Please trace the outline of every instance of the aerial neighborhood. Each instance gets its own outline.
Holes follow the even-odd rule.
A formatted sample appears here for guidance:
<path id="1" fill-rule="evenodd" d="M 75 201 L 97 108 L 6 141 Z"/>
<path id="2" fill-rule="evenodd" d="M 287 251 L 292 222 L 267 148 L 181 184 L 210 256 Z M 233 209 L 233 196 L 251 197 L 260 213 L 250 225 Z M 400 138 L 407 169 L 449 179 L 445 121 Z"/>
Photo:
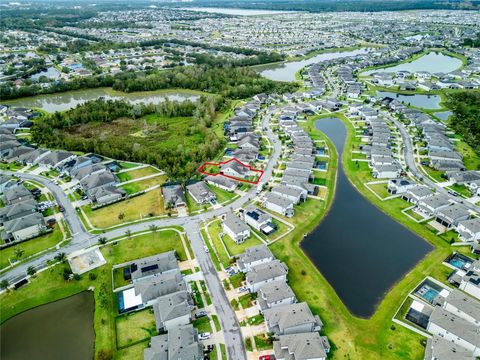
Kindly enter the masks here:
<path id="1" fill-rule="evenodd" d="M 1 358 L 159 360 L 275 360 L 380 359 L 466 360 L 480 358 L 480 157 L 479 124 L 480 84 L 479 15 L 477 2 L 354 2 L 323 5 L 316 0 L 310 3 L 222 4 L 214 0 L 209 8 L 197 0 L 180 4 L 78 4 L 10 3 L 2 5 L 0 64 L 0 310 Z"/>

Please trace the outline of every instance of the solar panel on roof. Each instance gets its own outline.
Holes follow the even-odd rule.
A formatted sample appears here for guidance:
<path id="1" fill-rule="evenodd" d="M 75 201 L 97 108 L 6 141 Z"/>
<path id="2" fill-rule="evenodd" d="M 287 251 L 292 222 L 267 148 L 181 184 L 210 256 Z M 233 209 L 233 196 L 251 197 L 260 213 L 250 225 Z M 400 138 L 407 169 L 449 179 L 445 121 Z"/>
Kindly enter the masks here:
<path id="1" fill-rule="evenodd" d="M 143 273 L 158 269 L 158 264 L 153 264 L 155 265 L 152 265 L 141 268 L 141 272 Z"/>

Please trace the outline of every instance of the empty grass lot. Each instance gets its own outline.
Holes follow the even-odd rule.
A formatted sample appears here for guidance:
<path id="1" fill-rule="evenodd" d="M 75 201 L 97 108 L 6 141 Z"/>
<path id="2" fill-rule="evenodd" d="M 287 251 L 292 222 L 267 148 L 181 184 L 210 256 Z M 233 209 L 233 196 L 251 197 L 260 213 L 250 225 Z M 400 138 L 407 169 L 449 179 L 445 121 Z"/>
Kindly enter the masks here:
<path id="1" fill-rule="evenodd" d="M 24 251 L 23 255 L 20 259 L 33 255 L 41 251 L 56 245 L 58 243 L 63 239 L 63 235 L 60 229 L 58 224 L 56 224 L 53 232 L 31 239 L 17 245 L 13 246 L 0 250 L 0 270 L 10 265 L 9 259 L 12 261 L 16 259 L 15 252 L 17 248 L 21 249 Z"/>
<path id="2" fill-rule="evenodd" d="M 155 186 L 160 185 L 160 186 L 166 182 L 167 177 L 164 175 L 160 175 L 150 178 L 129 183 L 121 186 L 128 194 L 131 194 L 146 190 L 150 188 Z"/>
<path id="3" fill-rule="evenodd" d="M 123 172 L 117 174 L 117 176 L 121 182 L 129 181 L 131 180 L 140 178 L 160 173 L 160 171 L 155 168 L 151 166 L 147 166 L 139 169 L 136 169 Z"/>
<path id="4" fill-rule="evenodd" d="M 106 228 L 128 222 L 142 219 L 151 216 L 158 216 L 166 214 L 164 207 L 163 199 L 160 187 L 144 194 L 103 207 L 93 211 L 90 206 L 84 206 L 83 209 L 92 225 L 97 228 Z"/>
<path id="5" fill-rule="evenodd" d="M 149 345 L 149 340 L 145 340 L 145 341 L 140 342 L 122 349 L 115 353 L 115 360 L 138 360 L 143 359 L 144 353 L 144 349 L 148 347 Z"/>
<path id="6" fill-rule="evenodd" d="M 122 348 L 137 342 L 151 337 L 156 335 L 155 317 L 151 308 L 149 308 L 144 310 L 126 314 L 121 316 L 118 316 L 115 321 L 116 329 L 116 339 L 118 348 Z"/>

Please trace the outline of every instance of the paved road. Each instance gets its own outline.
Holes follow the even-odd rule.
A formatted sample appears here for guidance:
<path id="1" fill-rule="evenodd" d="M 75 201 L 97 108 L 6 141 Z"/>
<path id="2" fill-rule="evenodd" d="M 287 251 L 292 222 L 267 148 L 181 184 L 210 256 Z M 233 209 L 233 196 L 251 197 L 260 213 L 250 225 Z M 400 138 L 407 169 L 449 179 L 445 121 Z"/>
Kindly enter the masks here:
<path id="1" fill-rule="evenodd" d="M 133 224 L 105 232 L 101 236 L 110 239 L 124 236 L 127 229 L 133 233 L 149 230 L 152 225 L 159 227 L 180 226 L 184 228 L 200 267 L 204 274 L 207 286 L 210 292 L 223 329 L 226 348 L 231 360 L 242 360 L 247 358 L 239 325 L 210 257 L 204 250 L 204 241 L 200 234 L 200 223 L 224 214 L 243 205 L 255 197 L 257 188 L 254 186 L 245 194 L 227 206 L 211 210 L 207 212 L 193 216 L 168 218 L 149 221 Z M 46 253 L 23 263 L 0 275 L 0 280 L 7 279 L 11 284 L 25 278 L 27 268 L 31 266 L 37 269 L 41 269 L 47 266 L 47 261 L 53 259 L 57 254 L 62 252 L 68 254 L 85 248 L 96 243 L 100 235 L 92 235 L 86 231 L 70 201 L 63 191 L 51 181 L 38 175 L 15 173 L 19 176 L 27 180 L 37 181 L 48 188 L 54 195 L 58 203 L 65 208 L 65 218 L 72 232 L 72 241 L 60 249 Z M 265 183 L 271 178 L 274 167 L 281 154 L 282 147 L 281 143 L 269 127 L 270 119 L 275 107 L 266 113 L 262 120 L 262 128 L 266 129 L 265 133 L 273 147 L 272 153 L 260 182 Z"/>
<path id="2" fill-rule="evenodd" d="M 395 125 L 399 130 L 403 140 L 404 145 L 403 149 L 405 162 L 409 169 L 412 174 L 419 179 L 422 179 L 423 183 L 433 188 L 438 192 L 444 195 L 457 202 L 462 199 L 449 193 L 446 189 L 441 187 L 438 183 L 436 183 L 422 173 L 419 169 L 415 161 L 414 154 L 414 150 L 413 143 L 411 137 L 407 132 L 403 124 L 398 120 L 389 114 L 385 113 L 386 117 L 395 124 Z M 480 207 L 473 204 L 467 201 L 462 201 L 463 205 L 464 205 L 471 210 L 478 212 L 480 212 Z"/>

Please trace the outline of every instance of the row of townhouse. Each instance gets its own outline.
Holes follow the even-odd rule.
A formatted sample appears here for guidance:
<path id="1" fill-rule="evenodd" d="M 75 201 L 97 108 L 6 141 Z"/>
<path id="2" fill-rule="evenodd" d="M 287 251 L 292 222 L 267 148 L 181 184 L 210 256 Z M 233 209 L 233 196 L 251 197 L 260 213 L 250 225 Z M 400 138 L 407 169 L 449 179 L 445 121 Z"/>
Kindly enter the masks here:
<path id="1" fill-rule="evenodd" d="M 279 119 L 280 126 L 284 132 L 290 139 L 288 160 L 279 185 L 274 186 L 271 191 L 266 194 L 263 199 L 263 205 L 268 209 L 278 213 L 284 216 L 291 217 L 294 215 L 294 205 L 306 200 L 308 194 L 315 195 L 318 193 L 318 187 L 311 182 L 313 179 L 313 170 L 317 163 L 315 156 L 318 150 L 313 142 L 304 129 L 300 127 L 296 121 L 298 116 L 299 110 L 285 107 Z M 291 114 L 292 118 L 285 118 L 284 113 Z"/>
<path id="2" fill-rule="evenodd" d="M 253 119 L 257 114 L 261 106 L 261 101 L 257 100 L 252 100 L 240 108 L 235 109 L 235 115 L 224 123 L 224 132 L 227 137 L 232 141 L 238 141 L 241 136 L 244 135 L 253 134 L 254 130 Z"/>
<path id="3" fill-rule="evenodd" d="M 427 331 L 430 335 L 427 340 L 424 359 L 428 360 L 443 359 L 473 359 L 480 356 L 480 302 L 461 291 L 457 289 L 444 288 L 437 285 L 432 285 L 439 288 L 430 290 L 432 294 L 437 294 L 434 298 L 426 300 L 418 291 L 415 295 L 420 297 L 423 301 L 413 300 L 413 301 L 406 318 Z"/>
<path id="4" fill-rule="evenodd" d="M 203 359 L 203 346 L 198 337 L 198 333 L 192 324 L 192 314 L 195 308 L 190 290 L 179 269 L 175 251 L 167 252 L 132 261 L 128 265 L 122 264 L 124 268 L 124 280 L 131 280 L 133 286 L 120 293 L 121 312 L 131 311 L 152 306 L 157 331 L 161 335 L 153 336 L 150 340 L 150 346 L 144 350 L 144 360 L 161 359 L 189 359 L 194 360 Z"/>
<path id="5" fill-rule="evenodd" d="M 455 270 L 449 277 L 448 280 L 450 283 L 456 286 L 461 290 L 471 295 L 480 300 L 480 260 L 476 260 L 471 264 L 467 267 L 460 269 Z M 476 226 L 480 228 L 480 222 L 478 222 Z"/>
<path id="6" fill-rule="evenodd" d="M 455 202 L 451 200 L 446 196 L 435 192 L 427 186 L 418 184 L 407 179 L 391 179 L 388 184 L 388 191 L 392 194 L 396 194 L 400 195 L 402 199 L 416 205 L 416 211 L 425 215 L 425 217 L 432 217 L 436 221 L 447 229 L 455 230 L 459 235 L 460 240 L 474 243 L 480 240 L 480 217 L 476 216 L 465 206 L 461 203 Z"/>
<path id="7" fill-rule="evenodd" d="M 355 67 L 349 64 L 348 65 L 344 65 L 337 68 L 336 72 L 339 80 L 342 85 L 343 90 L 347 97 L 350 98 L 355 99 L 359 98 L 362 92 L 363 86 L 361 82 L 356 81 L 354 74 Z"/>
<path id="8" fill-rule="evenodd" d="M 448 180 L 455 184 L 464 185 L 468 188 L 473 195 L 480 196 L 480 171 L 471 170 L 473 171 L 451 171 L 446 173 Z"/>
<path id="9" fill-rule="evenodd" d="M 366 155 L 369 160 L 369 164 L 372 170 L 372 176 L 379 179 L 392 178 L 398 178 L 402 171 L 400 164 L 394 157 L 391 147 L 393 138 L 391 130 L 384 118 L 379 116 L 378 111 L 368 106 L 358 105 L 350 105 L 349 110 L 350 114 L 358 117 L 365 122 L 366 129 L 363 135 L 367 138 L 367 144 L 361 146 L 361 151 Z"/>
<path id="10" fill-rule="evenodd" d="M 238 269 L 246 274 L 246 286 L 249 291 L 257 293 L 257 305 L 260 312 L 264 316 L 268 332 L 272 333 L 275 338 L 273 345 L 276 360 L 283 360 L 296 359 L 313 360 L 326 359 L 330 348 L 327 337 L 319 335 L 323 324 L 318 316 L 312 313 L 307 303 L 303 302 L 298 303 L 295 294 L 287 282 L 288 269 L 286 265 L 275 258 L 267 246 L 261 245 L 247 249 L 237 260 Z"/>
<path id="11" fill-rule="evenodd" d="M 82 156 L 78 156 L 67 151 L 57 150 L 51 150 L 43 148 L 36 148 L 24 145 L 15 139 L 15 135 L 7 130 L 1 130 L 0 139 L 0 156 L 1 160 L 9 162 L 15 162 L 30 166 L 36 165 L 59 171 L 62 175 L 67 175 L 78 181 L 81 188 L 88 198 L 95 204 L 99 205 L 117 201 L 125 197 L 126 193 L 123 189 L 115 187 L 118 181 L 115 175 L 108 166 L 99 163 L 103 158 L 93 154 Z"/>
<path id="12" fill-rule="evenodd" d="M 7 175 L 0 174 L 0 194 L 2 194 L 2 200 L 5 206 L 0 209 L 0 226 L 4 228 L 1 232 L 1 237 L 5 244 L 10 244 L 27 240 L 45 233 L 48 229 L 47 225 L 41 211 L 40 206 L 37 200 L 41 193 L 40 189 L 35 189 L 29 190 L 21 183 Z"/>

